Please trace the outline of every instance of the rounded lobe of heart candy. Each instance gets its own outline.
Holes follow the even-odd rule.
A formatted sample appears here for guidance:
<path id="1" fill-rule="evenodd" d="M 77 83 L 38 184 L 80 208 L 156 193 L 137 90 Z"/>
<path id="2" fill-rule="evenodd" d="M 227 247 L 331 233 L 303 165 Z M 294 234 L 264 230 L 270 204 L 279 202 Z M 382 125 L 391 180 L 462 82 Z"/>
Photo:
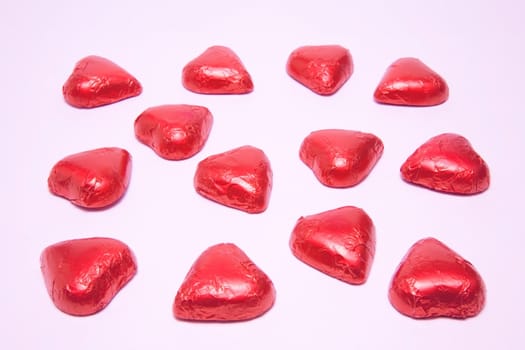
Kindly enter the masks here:
<path id="1" fill-rule="evenodd" d="M 244 94 L 253 91 L 253 83 L 250 75 L 239 58 L 230 48 L 222 46 L 212 46 L 190 62 L 183 68 L 182 77 L 183 86 L 190 91 L 203 94 Z"/>
<path id="2" fill-rule="evenodd" d="M 487 164 L 473 148 L 468 140 L 463 136 L 451 133 L 444 133 L 431 138 L 417 149 L 403 164 L 400 169 L 402 180 L 437 191 L 455 194 L 466 195 L 481 193 L 489 188 L 490 180 L 490 173 Z"/>
<path id="3" fill-rule="evenodd" d="M 85 316 L 94 314 L 105 308 L 115 296 L 136 274 L 137 267 L 134 255 L 127 245 L 115 239 L 95 237 L 91 238 L 78 239 L 60 242 L 47 247 L 41 254 L 41 269 L 49 296 L 56 307 L 64 313 L 77 316 Z"/>
<path id="4" fill-rule="evenodd" d="M 103 57 L 91 55 L 84 58 L 77 62 L 73 71 L 63 86 L 63 94 L 66 102 L 71 105 L 80 108 L 93 108 L 117 102 L 141 94 L 142 87 L 138 80 L 122 68 L 113 62 Z"/>
<path id="5" fill-rule="evenodd" d="M 222 153 L 210 156 L 199 162 L 194 178 L 194 187 L 199 194 L 206 198 L 229 207 L 241 210 L 251 214 L 264 212 L 268 208 L 272 186 L 272 172 L 270 163 L 263 151 L 255 147 L 247 145 Z"/>
<path id="6" fill-rule="evenodd" d="M 48 187 L 51 193 L 69 200 L 74 204 L 84 208 L 97 209 L 107 207 L 116 203 L 125 193 L 129 184 L 131 173 L 131 156 L 127 150 L 115 147 L 107 147 L 82 152 L 65 157 L 54 165 L 48 178 Z"/>
<path id="7" fill-rule="evenodd" d="M 164 105 L 148 108 L 137 117 L 134 124 L 135 134 L 138 140 L 147 145 L 154 150 L 156 154 L 165 159 L 172 160 L 182 160 L 192 157 L 202 149 L 208 138 L 213 122 L 213 117 L 210 111 L 206 107 L 191 105 L 177 104 L 179 105 Z"/>
<path id="8" fill-rule="evenodd" d="M 389 292 L 389 299 L 394 308 L 404 315 L 417 319 L 424 318 L 448 317 L 462 319 L 478 315 L 484 307 L 485 301 L 485 286 L 481 277 L 471 263 L 467 261 L 441 242 L 433 238 L 426 238 L 415 243 L 402 260 L 391 281 Z"/>
<path id="9" fill-rule="evenodd" d="M 176 295 L 173 306 L 173 312 L 176 319 L 198 321 L 240 321 L 249 320 L 260 316 L 268 311 L 274 305 L 276 294 L 274 285 L 267 275 L 251 261 L 243 251 L 235 245 L 230 243 L 216 244 L 204 251 L 194 263 L 185 278 Z"/>
<path id="10" fill-rule="evenodd" d="M 376 102 L 384 104 L 411 106 L 432 106 L 444 103 L 448 99 L 449 93 L 449 89 L 445 80 L 438 74 L 417 58 L 405 57 L 397 60 L 389 66 L 377 87 L 374 93 L 374 98 Z"/>
<path id="11" fill-rule="evenodd" d="M 347 206 L 300 218 L 294 227 L 289 243 L 293 254 L 301 261 L 330 276 L 351 284 L 363 284 L 367 280 L 375 254 L 375 245 L 376 241 L 375 228 L 371 219 L 362 209 L 351 206 Z"/>
<path id="12" fill-rule="evenodd" d="M 304 139 L 301 145 L 299 154 L 301 159 L 313 172 L 316 177 L 323 185 L 336 188 L 345 188 L 355 186 L 364 180 L 369 174 L 382 155 L 384 146 L 381 140 L 375 135 L 358 131 L 337 129 L 327 129 L 312 132 Z"/>
<path id="13" fill-rule="evenodd" d="M 294 79 L 314 92 L 321 95 L 331 95 L 338 91 L 346 82 L 351 76 L 353 72 L 353 61 L 349 50 L 339 45 L 320 45 L 316 46 L 303 46 L 298 48 L 291 53 L 288 59 L 286 66 L 287 73 Z"/>

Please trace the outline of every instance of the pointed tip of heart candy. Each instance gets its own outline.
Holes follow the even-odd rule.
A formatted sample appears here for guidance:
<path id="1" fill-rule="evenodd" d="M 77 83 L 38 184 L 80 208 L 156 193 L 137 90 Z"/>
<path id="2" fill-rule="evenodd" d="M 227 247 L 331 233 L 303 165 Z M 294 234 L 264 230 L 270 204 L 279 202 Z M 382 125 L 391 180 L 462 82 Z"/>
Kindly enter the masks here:
<path id="1" fill-rule="evenodd" d="M 347 206 L 299 218 L 293 230 L 289 244 L 294 256 L 306 264 L 330 276 L 351 284 L 357 285 L 365 283 L 368 277 L 375 254 L 375 245 L 376 241 L 374 224 L 363 209 L 351 206 Z"/>
<path id="2" fill-rule="evenodd" d="M 75 316 L 88 316 L 99 312 L 105 308 L 122 288 L 133 278 L 137 271 L 137 267 L 134 255 L 128 246 L 122 242 L 115 239 L 96 237 L 92 238 L 77 239 L 60 242 L 47 247 L 41 254 L 41 269 L 49 296 L 56 307 L 63 312 Z"/>
<path id="3" fill-rule="evenodd" d="M 415 243 L 403 258 L 391 281 L 389 291 L 389 299 L 393 307 L 402 314 L 416 319 L 444 317 L 463 319 L 476 316 L 482 311 L 485 303 L 485 286 L 481 277 L 472 264 L 435 238 L 426 238 Z"/>
<path id="4" fill-rule="evenodd" d="M 141 94 L 142 90 L 142 86 L 136 78 L 115 63 L 103 57 L 92 55 L 84 58 L 77 62 L 73 71 L 63 86 L 63 95 L 66 102 L 72 106 L 79 108 L 92 108 L 110 104 Z"/>
<path id="5" fill-rule="evenodd" d="M 374 98 L 377 103 L 385 104 L 407 106 L 432 106 L 442 104 L 448 99 L 449 93 L 449 89 L 445 80 L 438 74 L 420 60 L 416 58 L 406 57 L 397 60 L 389 66 L 377 87 L 374 93 Z"/>
<path id="6" fill-rule="evenodd" d="M 287 73 L 295 80 L 314 92 L 320 95 L 332 95 L 340 89 L 352 75 L 354 67 L 352 57 L 349 50 L 339 45 L 319 45 L 315 46 L 303 46 L 296 49 L 289 56 L 286 66 Z"/>
<path id="7" fill-rule="evenodd" d="M 403 164 L 400 169 L 402 178 L 407 182 L 440 192 L 462 195 L 470 195 L 482 193 L 489 188 L 490 180 L 490 174 L 488 166 L 481 156 L 475 151 L 469 141 L 463 136 L 452 133 L 444 133 L 431 138 L 417 149 Z"/>
<path id="8" fill-rule="evenodd" d="M 222 322 L 245 321 L 259 317 L 266 313 L 274 304 L 276 295 L 274 285 L 267 275 L 238 247 L 231 243 L 222 243 L 210 247 L 201 254 L 194 263 L 185 278 L 176 295 L 173 305 L 173 314 L 176 319 L 191 321 L 215 321 Z"/>
<path id="9" fill-rule="evenodd" d="M 206 107 L 191 105 L 176 104 L 178 105 L 163 105 L 149 108 L 140 114 L 135 121 L 134 126 L 135 134 L 138 140 L 151 148 L 156 154 L 165 159 L 172 160 L 181 160 L 189 158 L 198 153 L 204 146 L 208 138 L 213 122 L 213 117 L 210 111 Z"/>
<path id="10" fill-rule="evenodd" d="M 346 188 L 355 186 L 363 181 L 370 173 L 382 155 L 384 146 L 381 140 L 375 135 L 358 131 L 338 129 L 326 129 L 312 132 L 304 139 L 301 145 L 299 155 L 302 162 L 312 170 L 316 178 L 325 186 L 336 188 Z"/>
<path id="11" fill-rule="evenodd" d="M 77 206 L 88 209 L 100 209 L 109 207 L 118 202 L 124 195 L 129 185 L 131 174 L 131 156 L 127 150 L 116 147 L 106 147 L 86 151 L 70 155 L 62 159 L 53 166 L 48 179 L 48 188 L 54 195 L 65 198 Z"/>
<path id="12" fill-rule="evenodd" d="M 262 213 L 268 208 L 272 186 L 273 176 L 270 162 L 263 151 L 255 147 L 246 145 L 218 154 L 210 156 L 199 162 L 194 178 L 194 185 L 196 192 L 208 199 L 226 206 L 253 214 Z"/>
<path id="13" fill-rule="evenodd" d="M 229 48 L 224 46 L 211 46 L 200 55 L 191 61 L 183 68 L 182 77 L 183 86 L 188 90 L 196 93 L 207 94 L 245 94 L 253 91 L 253 85 L 252 78 L 235 52 Z"/>

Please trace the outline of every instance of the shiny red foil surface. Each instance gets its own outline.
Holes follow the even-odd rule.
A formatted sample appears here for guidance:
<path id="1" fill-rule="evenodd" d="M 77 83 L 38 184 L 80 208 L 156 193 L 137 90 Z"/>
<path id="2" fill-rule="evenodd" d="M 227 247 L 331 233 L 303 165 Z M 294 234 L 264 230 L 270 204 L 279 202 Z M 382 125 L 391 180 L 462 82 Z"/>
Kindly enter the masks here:
<path id="1" fill-rule="evenodd" d="M 100 148 L 82 152 L 65 157 L 54 165 L 48 178 L 48 187 L 51 193 L 65 198 L 78 206 L 86 208 L 101 208 L 109 206 L 117 202 L 125 193 L 129 184 L 131 173 L 131 156 L 127 150 L 115 147 Z"/>
<path id="2" fill-rule="evenodd" d="M 312 132 L 304 139 L 301 145 L 299 154 L 302 161 L 311 169 L 318 180 L 323 184 L 330 187 L 341 188 L 349 187 L 357 185 L 366 178 L 382 155 L 384 146 L 381 140 L 375 135 L 358 131 L 337 129 L 327 129 Z"/>
<path id="3" fill-rule="evenodd" d="M 351 206 L 343 207 L 308 216 L 302 217 L 298 220 L 294 228 L 289 242 L 292 252 L 298 259 L 307 264 L 330 276 L 351 284 L 362 284 L 367 280 L 375 254 L 375 247 L 376 241 L 375 228 L 371 219 L 362 209 Z"/>
<path id="4" fill-rule="evenodd" d="M 96 238 L 78 239 L 60 242 L 46 248 L 41 255 L 41 268 L 48 293 L 56 307 L 64 313 L 77 316 L 85 316 L 97 313 L 106 307 L 120 290 L 133 278 L 137 271 L 137 267 L 134 255 L 128 246 L 117 240 L 109 238 Z"/>
<path id="5" fill-rule="evenodd" d="M 251 146 L 243 146 L 223 153 L 210 156 L 199 163 L 194 177 L 194 186 L 197 192 L 204 197 L 224 205 L 250 213 L 260 213 L 266 210 L 269 203 L 272 186 L 272 172 L 269 160 L 261 149 Z"/>
<path id="6" fill-rule="evenodd" d="M 286 66 L 287 73 L 294 79 L 314 92 L 321 95 L 331 95 L 340 89 L 351 76 L 353 72 L 353 62 L 352 57 L 348 49 L 338 45 L 320 45 L 318 46 L 307 46 L 299 47 L 290 54 Z"/>
<path id="7" fill-rule="evenodd" d="M 391 304 L 401 313 L 416 319 L 425 318 L 446 317 L 462 319 L 475 316 L 481 312 L 485 303 L 485 286 L 483 280 L 471 263 L 467 261 L 441 242 L 433 238 L 427 238 L 419 241 L 412 246 L 399 265 L 390 284 L 389 297 Z"/>
<path id="8" fill-rule="evenodd" d="M 202 253 L 192 266 L 185 278 L 176 295 L 173 306 L 174 316 L 179 319 L 197 321 L 239 321 L 252 319 L 262 315 L 273 306 L 276 295 L 274 285 L 267 275 L 251 261 L 243 251 L 235 245 L 230 243 L 225 243 L 212 246 Z"/>
<path id="9" fill-rule="evenodd" d="M 80 60 L 75 66 L 73 71 L 63 86 L 63 94 L 66 102 L 75 107 L 82 108 L 91 108 L 106 105 L 139 95 L 142 91 L 142 87 L 138 80 L 122 68 L 113 62 L 105 58 L 97 56 L 89 56 Z"/>
<path id="10" fill-rule="evenodd" d="M 191 61 L 183 68 L 182 77 L 183 86 L 190 91 L 203 94 L 244 94 L 253 91 L 253 83 L 250 75 L 239 58 L 230 48 L 222 46 L 212 46 L 196 58 Z"/>
<path id="11" fill-rule="evenodd" d="M 138 140 L 152 148 L 156 154 L 163 158 L 170 160 L 180 160 L 190 158 L 201 150 L 208 138 L 213 122 L 213 117 L 210 111 L 206 107 L 191 105 L 177 104 L 179 105 L 163 105 L 149 108 L 139 115 L 134 124 L 135 134 Z"/>
<path id="12" fill-rule="evenodd" d="M 407 57 L 398 59 L 388 68 L 377 87 L 374 94 L 374 98 L 376 102 L 384 104 L 411 106 L 431 106 L 440 104 L 444 102 L 448 99 L 449 93 L 448 85 L 444 79 L 421 61 L 416 58 Z"/>
<path id="13" fill-rule="evenodd" d="M 404 163 L 401 167 L 401 176 L 405 181 L 434 190 L 449 193 L 467 195 L 480 193 L 488 189 L 490 182 L 489 168 L 485 162 L 475 151 L 468 140 L 463 136 L 451 133 L 444 133 L 431 138 L 417 149 Z"/>

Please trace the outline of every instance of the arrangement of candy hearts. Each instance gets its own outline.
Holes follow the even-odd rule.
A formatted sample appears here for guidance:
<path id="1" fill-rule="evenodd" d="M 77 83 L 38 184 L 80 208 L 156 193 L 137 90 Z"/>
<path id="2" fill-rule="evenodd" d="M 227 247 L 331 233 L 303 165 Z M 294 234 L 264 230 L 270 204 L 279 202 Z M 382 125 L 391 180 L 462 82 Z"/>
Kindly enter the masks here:
<path id="1" fill-rule="evenodd" d="M 209 247 L 195 261 L 175 296 L 173 312 L 176 319 L 198 321 L 243 321 L 261 316 L 274 305 L 276 293 L 272 280 L 234 243 L 223 243 Z M 393 307 L 403 314 L 417 319 L 439 317 L 464 318 L 475 316 L 482 310 L 485 302 L 485 284 L 473 265 L 435 238 L 426 238 L 415 243 L 402 260 L 391 281 L 388 297 Z M 114 297 L 135 275 L 137 267 L 133 253 L 123 242 L 114 239 L 97 237 L 60 242 L 46 248 L 41 255 L 41 268 L 49 295 L 58 309 L 72 315 L 82 316 L 94 314 L 105 308 Z M 354 286 L 367 282 L 375 255 L 376 233 L 373 221 L 363 209 L 350 205 L 298 218 L 288 243 L 292 253 L 301 262 L 325 274 Z M 197 193 L 213 202 L 251 214 L 263 213 L 268 207 L 273 183 L 273 175 L 269 159 L 262 150 L 249 144 L 204 158 L 198 164 L 194 178 L 194 187 Z M 104 147 L 66 156 L 52 167 L 48 182 L 49 191 L 80 207 L 91 209 L 105 209 L 116 203 L 124 196 L 131 178 L 131 156 L 127 150 L 116 147 Z M 431 138 L 414 151 L 400 168 L 401 177 L 404 181 L 436 191 L 461 195 L 477 194 L 488 189 L 490 181 L 488 166 L 464 136 L 446 132 Z M 381 157 L 384 149 L 383 141 L 374 134 L 354 130 L 324 129 L 311 132 L 299 146 L 299 159 L 310 169 L 321 184 L 335 188 L 352 188 L 365 180 Z M 148 108 L 135 119 L 134 128 L 136 138 L 161 158 L 178 161 L 193 157 L 202 150 L 208 139 L 214 120 L 212 113 L 203 105 L 167 104 Z M 142 86 L 132 75 L 110 60 L 97 56 L 88 56 L 78 62 L 63 87 L 63 95 L 66 102 L 77 108 L 93 108 L 117 102 L 141 94 Z M 383 104 L 424 107 L 445 103 L 449 93 L 446 81 L 418 58 L 400 58 L 389 66 L 373 94 L 374 101 Z M 339 91 L 353 74 L 354 66 L 350 50 L 338 45 L 300 46 L 290 54 L 285 68 L 289 76 L 316 94 L 327 96 Z M 211 46 L 182 69 L 182 85 L 190 91 L 202 94 L 245 94 L 253 91 L 252 78 L 237 55 L 229 47 Z"/>

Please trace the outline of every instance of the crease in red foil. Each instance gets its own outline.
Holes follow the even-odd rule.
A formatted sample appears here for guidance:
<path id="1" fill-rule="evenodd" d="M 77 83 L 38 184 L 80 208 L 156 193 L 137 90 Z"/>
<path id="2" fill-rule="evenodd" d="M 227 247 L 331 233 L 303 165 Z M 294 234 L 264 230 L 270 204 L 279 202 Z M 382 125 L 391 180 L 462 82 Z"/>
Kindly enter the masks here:
<path id="1" fill-rule="evenodd" d="M 384 146 L 381 140 L 375 135 L 358 131 L 338 129 L 326 129 L 312 132 L 302 141 L 299 154 L 301 161 L 311 169 L 318 180 L 325 186 L 337 188 L 345 188 L 355 186 L 364 180 L 369 174 L 382 155 Z"/>
<path id="2" fill-rule="evenodd" d="M 141 94 L 142 90 L 142 86 L 136 78 L 115 63 L 103 57 L 92 55 L 84 58 L 77 62 L 73 71 L 63 86 L 63 95 L 67 103 L 78 108 L 92 108 L 114 103 Z"/>
<path id="3" fill-rule="evenodd" d="M 415 243 L 403 258 L 396 271 L 391 281 L 389 291 L 389 299 L 394 308 L 401 313 L 407 316 L 418 319 L 427 318 L 445 317 L 462 319 L 478 315 L 482 310 L 485 304 L 485 284 L 473 265 L 441 242 L 434 238 L 425 238 Z"/>
<path id="4" fill-rule="evenodd" d="M 199 162 L 194 178 L 194 187 L 199 194 L 206 198 L 226 206 L 247 212 L 252 214 L 265 212 L 269 204 L 272 186 L 273 174 L 269 160 L 263 151 L 255 147 L 246 145 L 218 154 L 212 155 Z"/>
<path id="5" fill-rule="evenodd" d="M 87 316 L 97 313 L 106 307 L 116 295 L 134 276 L 137 270 L 136 260 L 133 253 L 127 245 L 120 241 L 110 238 L 95 237 L 64 241 L 46 247 L 40 257 L 41 269 L 49 296 L 56 307 L 63 312 L 75 316 Z"/>
<path id="6" fill-rule="evenodd" d="M 253 91 L 253 85 L 252 78 L 235 52 L 229 48 L 224 46 L 211 46 L 197 57 L 184 66 L 182 74 L 182 82 L 184 87 L 188 90 L 196 93 L 207 94 L 245 94 Z"/>
<path id="7" fill-rule="evenodd" d="M 173 312 L 176 319 L 195 321 L 240 321 L 249 320 L 260 316 L 267 312 L 274 304 L 276 295 L 274 285 L 267 275 L 257 266 L 253 262 L 242 250 L 232 243 L 222 243 L 210 247 L 202 253 L 194 263 L 185 278 L 176 295 L 173 305 Z"/>
<path id="8" fill-rule="evenodd" d="M 348 80 L 351 76 L 354 68 L 352 57 L 349 50 L 339 45 L 319 45 L 315 46 L 303 46 L 296 49 L 289 56 L 286 66 L 286 71 L 292 78 L 319 95 L 331 95 L 338 91 Z"/>
<path id="9" fill-rule="evenodd" d="M 292 232 L 289 244 L 293 254 L 301 261 L 330 276 L 351 284 L 363 284 L 367 280 L 375 254 L 376 237 L 374 224 L 363 209 L 352 206 L 343 207 L 299 218 Z"/>
<path id="10" fill-rule="evenodd" d="M 64 198 L 76 205 L 83 208 L 96 209 L 104 208 L 114 204 L 122 198 L 128 187 L 131 175 L 131 156 L 127 150 L 116 147 L 105 147 L 86 151 L 70 155 L 57 162 L 53 167 L 48 178 L 48 187 L 51 193 Z"/>
<path id="11" fill-rule="evenodd" d="M 466 138 L 460 135 L 452 133 L 444 133 L 431 138 L 417 149 L 403 164 L 400 169 L 402 179 L 410 183 L 441 192 L 463 195 L 470 195 L 483 192 L 489 188 L 490 182 L 490 174 L 488 166 Z"/>
<path id="12" fill-rule="evenodd" d="M 213 122 L 213 117 L 210 111 L 206 107 L 193 105 L 178 104 L 150 107 L 140 114 L 135 121 L 134 126 L 135 134 L 138 140 L 153 149 L 156 154 L 165 159 L 172 160 L 182 160 L 192 157 L 202 149 L 207 140 L 211 130 Z"/>
<path id="13" fill-rule="evenodd" d="M 444 103 L 449 98 L 449 89 L 445 80 L 438 74 L 420 60 L 412 57 L 405 57 L 397 60 L 388 67 L 374 93 L 374 98 L 376 102 L 383 104 L 410 106 L 432 106 Z"/>

